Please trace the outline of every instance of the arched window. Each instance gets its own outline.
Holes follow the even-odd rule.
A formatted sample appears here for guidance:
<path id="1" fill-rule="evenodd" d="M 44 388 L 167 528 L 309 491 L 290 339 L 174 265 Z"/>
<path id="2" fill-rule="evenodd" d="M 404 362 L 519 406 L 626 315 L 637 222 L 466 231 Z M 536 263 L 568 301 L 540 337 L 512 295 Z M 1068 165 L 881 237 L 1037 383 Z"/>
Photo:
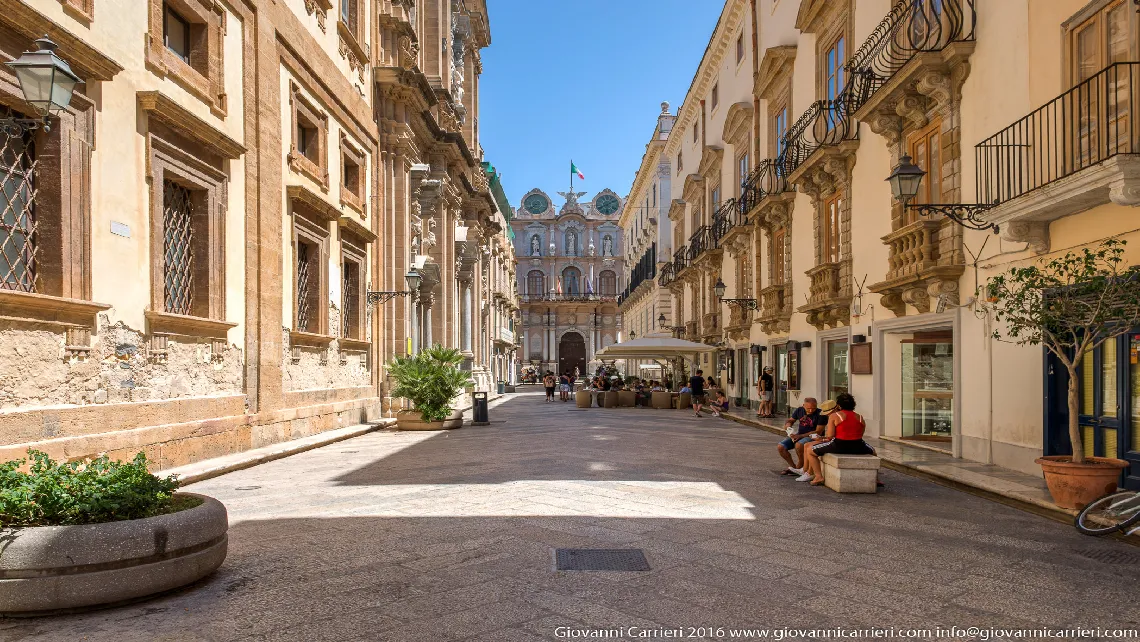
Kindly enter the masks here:
<path id="1" fill-rule="evenodd" d="M 538 234 L 534 234 L 531 238 L 530 245 L 530 256 L 542 256 L 542 248 L 541 239 Z"/>
<path id="2" fill-rule="evenodd" d="M 602 244 L 602 256 L 614 256 L 613 247 L 613 241 L 612 236 L 607 234 L 603 237 Z"/>
<path id="3" fill-rule="evenodd" d="M 562 272 L 563 288 L 563 294 L 567 296 L 578 296 L 580 293 L 580 287 L 581 273 L 576 267 L 568 267 Z"/>
<path id="4" fill-rule="evenodd" d="M 533 296 L 542 295 L 545 290 L 545 281 L 543 272 L 539 270 L 533 270 L 528 273 L 527 280 L 527 294 Z"/>
<path id="5" fill-rule="evenodd" d="M 565 235 L 565 255 L 570 256 L 579 256 L 578 247 L 578 233 L 574 230 L 568 230 Z"/>
<path id="6" fill-rule="evenodd" d="M 602 296 L 616 296 L 617 284 L 617 278 L 615 272 L 608 270 L 600 272 L 599 277 L 599 294 Z"/>

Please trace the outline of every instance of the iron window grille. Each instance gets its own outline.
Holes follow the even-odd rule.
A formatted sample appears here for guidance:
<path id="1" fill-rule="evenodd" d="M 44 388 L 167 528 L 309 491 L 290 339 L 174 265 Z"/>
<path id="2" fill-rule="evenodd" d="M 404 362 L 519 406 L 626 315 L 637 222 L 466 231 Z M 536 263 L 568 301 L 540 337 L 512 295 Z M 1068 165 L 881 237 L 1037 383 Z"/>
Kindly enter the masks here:
<path id="1" fill-rule="evenodd" d="M 192 223 L 194 206 L 191 190 L 170 180 L 165 180 L 163 188 L 164 292 L 165 310 L 170 313 L 187 315 L 191 314 L 193 303 L 193 227 Z"/>
<path id="2" fill-rule="evenodd" d="M 345 338 L 358 338 L 358 320 L 359 308 L 358 304 L 359 290 L 358 268 L 354 262 L 347 261 L 343 262 L 342 296 L 342 322 L 341 336 Z"/>
<path id="3" fill-rule="evenodd" d="M 297 326 L 299 330 L 308 331 L 312 317 L 312 311 L 311 298 L 313 294 L 312 289 L 315 285 L 312 279 L 312 274 L 310 258 L 310 245 L 298 241 L 297 246 L 296 304 L 297 318 Z"/>
<path id="4" fill-rule="evenodd" d="M 37 223 L 35 211 L 37 157 L 33 132 L 15 128 L 0 132 L 0 289 L 36 292 Z M 21 116 L 9 113 L 12 118 Z"/>

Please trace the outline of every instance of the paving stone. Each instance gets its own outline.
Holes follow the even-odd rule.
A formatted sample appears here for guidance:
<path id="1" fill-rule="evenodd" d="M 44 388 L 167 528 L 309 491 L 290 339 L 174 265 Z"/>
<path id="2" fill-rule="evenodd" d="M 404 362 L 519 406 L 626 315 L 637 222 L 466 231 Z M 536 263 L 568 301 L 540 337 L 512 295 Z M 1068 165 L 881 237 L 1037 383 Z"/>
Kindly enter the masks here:
<path id="1" fill-rule="evenodd" d="M 1071 527 L 891 471 L 883 471 L 887 492 L 865 497 L 846 497 L 777 475 L 776 436 L 734 424 L 640 410 L 571 413 L 543 408 L 540 395 L 520 394 L 492 410 L 492 426 L 440 434 L 374 433 L 195 484 L 188 489 L 217 497 L 227 504 L 231 521 L 229 559 L 215 575 L 192 587 L 142 603 L 76 615 L 0 622 L 0 640 L 107 640 L 118 642 L 381 640 L 385 642 L 529 642 L 558 640 L 556 627 L 590 628 L 719 625 L 809 627 L 867 625 L 1056 626 L 1092 617 L 1100 624 L 1140 626 L 1135 600 L 1135 567 L 1103 563 L 1078 554 L 1088 546 L 1131 551 L 1121 542 L 1083 538 Z M 646 572 L 561 572 L 553 570 L 553 551 L 559 547 L 643 549 L 652 568 Z"/>

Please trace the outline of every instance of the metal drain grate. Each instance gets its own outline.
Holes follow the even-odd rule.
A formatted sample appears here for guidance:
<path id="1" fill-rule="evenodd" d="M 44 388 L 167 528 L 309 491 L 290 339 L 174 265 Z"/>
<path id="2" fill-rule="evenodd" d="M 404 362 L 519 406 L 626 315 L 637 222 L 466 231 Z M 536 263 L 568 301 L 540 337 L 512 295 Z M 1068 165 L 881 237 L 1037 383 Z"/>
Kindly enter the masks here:
<path id="1" fill-rule="evenodd" d="M 556 549 L 556 570 L 577 571 L 649 571 L 650 567 L 642 550 L 638 549 Z"/>
<path id="2" fill-rule="evenodd" d="M 1124 565 L 1140 565 L 1140 554 L 1131 551 L 1110 549 L 1094 548 L 1096 549 L 1079 549 L 1073 550 L 1077 555 L 1089 559 L 1109 564 Z"/>

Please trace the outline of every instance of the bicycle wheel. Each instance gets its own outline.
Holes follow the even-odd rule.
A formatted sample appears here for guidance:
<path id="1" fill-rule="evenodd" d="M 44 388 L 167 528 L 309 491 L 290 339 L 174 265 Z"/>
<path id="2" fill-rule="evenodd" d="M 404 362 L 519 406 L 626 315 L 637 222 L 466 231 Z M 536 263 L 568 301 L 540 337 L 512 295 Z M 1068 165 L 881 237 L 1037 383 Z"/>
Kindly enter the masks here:
<path id="1" fill-rule="evenodd" d="M 1089 504 L 1080 512 L 1075 521 L 1076 528 L 1083 534 L 1094 536 L 1102 536 L 1124 528 L 1140 520 L 1140 494 L 1135 491 L 1119 491 L 1100 498 Z"/>

